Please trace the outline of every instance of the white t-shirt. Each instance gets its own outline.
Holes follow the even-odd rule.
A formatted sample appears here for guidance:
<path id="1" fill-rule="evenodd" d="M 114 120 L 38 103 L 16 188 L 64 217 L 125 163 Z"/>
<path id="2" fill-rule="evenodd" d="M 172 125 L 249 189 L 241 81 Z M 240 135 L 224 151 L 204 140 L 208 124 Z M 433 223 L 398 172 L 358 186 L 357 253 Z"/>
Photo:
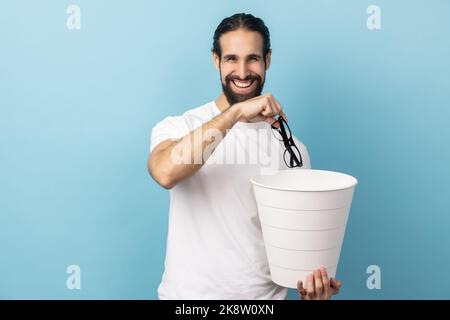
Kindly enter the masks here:
<path id="1" fill-rule="evenodd" d="M 180 182 L 170 190 L 169 224 L 164 272 L 158 290 L 159 299 L 286 299 L 288 290 L 271 281 L 270 275 L 257 208 L 250 179 L 257 175 L 287 168 L 283 160 L 284 144 L 274 137 L 270 124 L 263 122 L 251 123 L 237 122 L 219 144 L 203 166 L 192 176 Z M 152 129 L 151 144 L 151 151 L 164 140 L 180 138 L 221 113 L 213 101 L 202 106 L 189 110 L 180 116 L 165 118 Z M 311 168 L 307 148 L 294 136 L 295 142 L 301 153 L 304 169 Z"/>

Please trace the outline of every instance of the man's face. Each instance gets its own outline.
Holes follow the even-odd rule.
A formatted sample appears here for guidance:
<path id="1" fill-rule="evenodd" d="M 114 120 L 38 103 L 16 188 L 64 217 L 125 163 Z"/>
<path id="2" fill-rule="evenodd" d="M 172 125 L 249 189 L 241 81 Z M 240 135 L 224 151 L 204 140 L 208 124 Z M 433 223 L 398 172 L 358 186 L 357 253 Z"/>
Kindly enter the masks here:
<path id="1" fill-rule="evenodd" d="M 225 33 L 221 36 L 219 40 L 222 52 L 221 60 L 216 54 L 213 55 L 215 64 L 220 73 L 221 82 L 223 91 L 230 105 L 247 100 L 260 95 L 264 86 L 265 78 L 265 74 L 270 65 L 270 51 L 266 56 L 266 63 L 264 63 L 263 50 L 263 37 L 257 32 L 250 31 L 243 29 Z"/>

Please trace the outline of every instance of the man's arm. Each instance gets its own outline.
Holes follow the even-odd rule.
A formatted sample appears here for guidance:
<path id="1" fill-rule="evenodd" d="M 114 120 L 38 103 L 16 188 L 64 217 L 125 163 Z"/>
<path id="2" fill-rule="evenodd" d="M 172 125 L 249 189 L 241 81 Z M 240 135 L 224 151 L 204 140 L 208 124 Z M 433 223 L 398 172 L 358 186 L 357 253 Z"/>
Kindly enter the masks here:
<path id="1" fill-rule="evenodd" d="M 272 123 L 276 114 L 283 114 L 281 106 L 271 94 L 266 94 L 231 106 L 222 113 L 180 139 L 174 140 L 166 140 L 157 145 L 151 153 L 147 164 L 149 172 L 155 181 L 165 188 L 170 189 L 179 182 L 195 173 L 204 164 L 227 133 L 234 125 L 238 121 L 265 121 Z M 211 151 L 205 154 L 205 150 Z"/>
<path id="2" fill-rule="evenodd" d="M 214 149 L 238 120 L 238 109 L 233 106 L 180 139 L 174 140 L 165 140 L 155 147 L 150 156 L 148 162 L 148 166 L 149 172 L 155 181 L 165 188 L 170 189 L 178 182 L 190 176 L 200 169 L 203 164 L 207 159 L 203 159 L 203 152 L 207 147 Z M 212 137 L 211 132 L 217 133 Z"/>

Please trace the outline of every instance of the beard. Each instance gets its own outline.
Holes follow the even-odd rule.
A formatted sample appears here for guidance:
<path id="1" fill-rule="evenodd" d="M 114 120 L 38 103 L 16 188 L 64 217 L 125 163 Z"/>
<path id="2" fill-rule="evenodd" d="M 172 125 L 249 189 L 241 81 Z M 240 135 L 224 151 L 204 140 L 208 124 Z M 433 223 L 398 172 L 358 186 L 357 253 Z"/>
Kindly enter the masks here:
<path id="1" fill-rule="evenodd" d="M 225 77 L 225 84 L 221 81 L 223 92 L 228 101 L 230 106 L 235 104 L 255 97 L 260 96 L 263 89 L 264 83 L 259 75 L 248 75 L 245 79 L 241 79 L 235 75 L 229 75 Z M 255 87 L 251 92 L 243 94 L 233 91 L 232 86 L 232 80 L 250 81 L 254 81 L 256 83 Z"/>

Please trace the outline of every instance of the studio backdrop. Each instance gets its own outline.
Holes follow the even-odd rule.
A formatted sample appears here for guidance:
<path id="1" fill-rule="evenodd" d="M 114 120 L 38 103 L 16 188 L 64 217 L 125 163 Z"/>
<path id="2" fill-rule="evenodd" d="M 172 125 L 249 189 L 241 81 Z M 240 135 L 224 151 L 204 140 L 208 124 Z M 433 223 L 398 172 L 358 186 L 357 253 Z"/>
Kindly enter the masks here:
<path id="1" fill-rule="evenodd" d="M 358 178 L 337 275 L 343 283 L 342 292 L 335 299 L 413 299 L 450 298 L 450 231 L 450 1 L 362 0 L 332 1 L 162 1 L 49 0 L 29 1 L 2 1 L 0 13 L 0 299 L 156 299 L 164 265 L 168 218 L 169 193 L 152 180 L 146 169 L 152 127 L 166 116 L 178 114 L 217 98 L 221 91 L 219 75 L 213 64 L 211 53 L 213 31 L 222 19 L 238 12 L 250 13 L 263 19 L 271 32 L 272 60 L 264 90 L 277 96 L 292 123 L 291 130 L 308 147 L 312 168 L 346 172 Z M 298 299 L 298 294 L 291 289 L 289 299 Z"/>

